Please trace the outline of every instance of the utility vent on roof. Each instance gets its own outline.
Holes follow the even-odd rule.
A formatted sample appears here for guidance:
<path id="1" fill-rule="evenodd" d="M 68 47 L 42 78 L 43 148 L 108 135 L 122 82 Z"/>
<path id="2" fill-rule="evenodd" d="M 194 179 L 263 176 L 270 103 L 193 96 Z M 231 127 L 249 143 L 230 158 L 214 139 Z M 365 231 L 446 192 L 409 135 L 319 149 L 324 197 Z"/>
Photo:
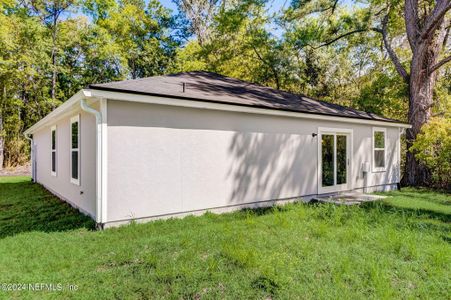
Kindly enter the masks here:
<path id="1" fill-rule="evenodd" d="M 182 92 L 185 93 L 186 88 L 186 84 L 184 81 L 182 84 Z"/>

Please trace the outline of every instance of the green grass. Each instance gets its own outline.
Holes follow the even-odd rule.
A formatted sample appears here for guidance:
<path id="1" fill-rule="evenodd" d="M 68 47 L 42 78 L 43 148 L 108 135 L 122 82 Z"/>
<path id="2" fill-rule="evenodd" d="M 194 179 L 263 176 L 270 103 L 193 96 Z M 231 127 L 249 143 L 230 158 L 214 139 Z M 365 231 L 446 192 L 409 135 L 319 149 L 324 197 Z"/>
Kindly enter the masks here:
<path id="1" fill-rule="evenodd" d="M 94 231 L 92 222 L 50 195 L 38 185 L 31 184 L 28 177 L 0 178 L 0 283 L 35 283 L 74 284 L 78 286 L 77 291 L 32 291 L 0 292 L 0 298 L 23 298 L 130 299 L 163 298 L 176 299 L 249 298 L 360 299 L 425 298 L 448 299 L 451 293 L 450 196 L 425 190 L 406 189 L 401 192 L 392 192 L 386 201 L 358 207 L 340 207 L 329 205 L 292 204 L 269 209 L 249 210 L 220 215 L 208 213 L 203 216 L 131 225 L 103 231 Z"/>

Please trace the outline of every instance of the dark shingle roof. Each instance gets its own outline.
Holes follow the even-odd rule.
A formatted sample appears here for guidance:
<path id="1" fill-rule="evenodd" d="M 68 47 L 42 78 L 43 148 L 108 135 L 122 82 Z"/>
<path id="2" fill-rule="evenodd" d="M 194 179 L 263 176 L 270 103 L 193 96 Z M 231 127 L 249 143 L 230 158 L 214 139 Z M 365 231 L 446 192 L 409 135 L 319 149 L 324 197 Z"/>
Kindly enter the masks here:
<path id="1" fill-rule="evenodd" d="M 303 95 L 299 95 L 227 77 L 215 73 L 200 71 L 188 72 L 162 76 L 158 76 L 139 79 L 89 85 L 89 88 L 94 89 L 139 94 L 151 95 L 193 100 L 247 106 L 270 109 L 325 115 L 373 120 L 391 122 L 399 122 L 399 121 L 382 117 L 377 115 L 330 103 L 313 99 Z M 185 84 L 185 91 L 183 91 L 183 84 Z"/>

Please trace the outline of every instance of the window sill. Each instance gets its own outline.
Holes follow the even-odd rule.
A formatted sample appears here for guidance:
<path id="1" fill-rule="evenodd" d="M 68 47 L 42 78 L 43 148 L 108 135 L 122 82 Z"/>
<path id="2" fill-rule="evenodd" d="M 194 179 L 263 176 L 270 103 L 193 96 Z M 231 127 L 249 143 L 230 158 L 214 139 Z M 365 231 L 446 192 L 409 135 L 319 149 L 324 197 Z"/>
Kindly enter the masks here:
<path id="1" fill-rule="evenodd" d="M 71 177 L 70 182 L 75 185 L 80 186 L 80 183 L 78 179 L 74 179 L 72 178 Z"/>

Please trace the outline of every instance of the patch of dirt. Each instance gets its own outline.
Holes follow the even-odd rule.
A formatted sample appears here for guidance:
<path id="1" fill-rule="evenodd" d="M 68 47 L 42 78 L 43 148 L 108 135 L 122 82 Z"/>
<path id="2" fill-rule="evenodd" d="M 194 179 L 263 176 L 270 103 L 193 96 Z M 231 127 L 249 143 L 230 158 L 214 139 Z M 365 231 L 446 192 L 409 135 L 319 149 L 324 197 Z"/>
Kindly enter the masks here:
<path id="1" fill-rule="evenodd" d="M 11 167 L 0 169 L 0 176 L 31 176 L 31 165 L 27 165 L 15 167 Z"/>

